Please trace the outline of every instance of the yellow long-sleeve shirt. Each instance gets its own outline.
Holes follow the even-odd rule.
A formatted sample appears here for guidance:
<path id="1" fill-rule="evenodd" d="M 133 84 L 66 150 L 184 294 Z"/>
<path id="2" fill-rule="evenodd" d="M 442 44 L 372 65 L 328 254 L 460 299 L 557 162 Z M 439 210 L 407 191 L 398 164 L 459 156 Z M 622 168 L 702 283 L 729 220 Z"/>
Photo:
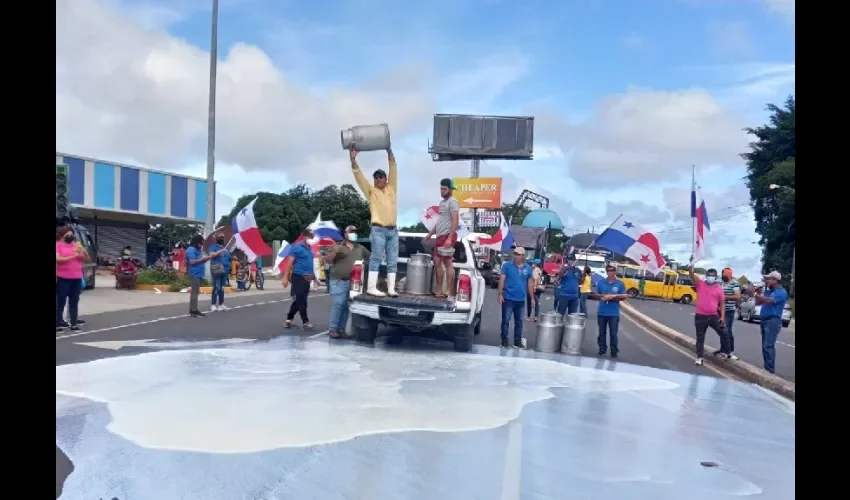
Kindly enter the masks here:
<path id="1" fill-rule="evenodd" d="M 370 184 L 367 179 L 363 174 L 356 162 L 352 164 L 352 168 L 356 182 L 369 203 L 371 214 L 371 223 L 383 226 L 396 226 L 397 220 L 397 165 L 393 156 L 389 156 L 389 162 L 388 182 L 384 189 L 379 189 Z"/>

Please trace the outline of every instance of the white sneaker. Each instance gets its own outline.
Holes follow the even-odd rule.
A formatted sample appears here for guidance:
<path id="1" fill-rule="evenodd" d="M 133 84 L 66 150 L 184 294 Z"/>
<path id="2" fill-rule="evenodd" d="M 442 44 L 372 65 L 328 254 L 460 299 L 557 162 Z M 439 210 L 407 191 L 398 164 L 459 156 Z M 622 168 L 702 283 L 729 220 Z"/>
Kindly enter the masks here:
<path id="1" fill-rule="evenodd" d="M 727 359 L 732 360 L 737 360 L 740 358 L 733 353 L 730 353 L 727 357 Z"/>
<path id="2" fill-rule="evenodd" d="M 704 361 L 702 357 L 698 357 L 695 361 L 695 365 L 699 366 L 703 366 L 704 365 Z"/>
<path id="3" fill-rule="evenodd" d="M 218 307 L 216 305 L 212 305 L 210 310 L 211 312 L 215 312 L 218 311 Z"/>
<path id="4" fill-rule="evenodd" d="M 223 304 L 221 305 L 219 305 L 218 308 L 219 311 L 224 311 L 229 309 L 228 307 Z"/>

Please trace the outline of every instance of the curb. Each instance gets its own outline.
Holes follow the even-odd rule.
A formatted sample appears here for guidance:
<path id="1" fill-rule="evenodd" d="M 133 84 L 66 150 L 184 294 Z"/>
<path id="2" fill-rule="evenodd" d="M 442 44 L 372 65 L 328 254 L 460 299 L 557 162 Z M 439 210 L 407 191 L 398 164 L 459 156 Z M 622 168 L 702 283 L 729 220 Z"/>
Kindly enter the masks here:
<path id="1" fill-rule="evenodd" d="M 162 293 L 181 293 L 179 292 L 169 292 L 169 285 L 140 284 L 137 284 L 135 290 L 140 291 L 148 291 L 157 290 Z M 206 286 L 208 287 L 200 287 L 199 290 L 201 294 L 209 295 L 212 291 L 212 287 Z M 232 287 L 224 287 L 224 293 L 232 293 L 233 291 Z"/>
<path id="2" fill-rule="evenodd" d="M 795 383 L 791 382 L 769 373 L 749 363 L 739 360 L 735 361 L 717 360 L 708 355 L 704 361 L 720 369 L 733 374 L 743 379 L 775 392 L 795 402 Z M 694 351 L 696 344 L 695 339 L 685 335 L 639 312 L 627 303 L 621 303 L 622 310 L 630 319 L 643 327 L 688 349 Z M 717 349 L 706 344 L 705 349 L 708 353 Z"/>

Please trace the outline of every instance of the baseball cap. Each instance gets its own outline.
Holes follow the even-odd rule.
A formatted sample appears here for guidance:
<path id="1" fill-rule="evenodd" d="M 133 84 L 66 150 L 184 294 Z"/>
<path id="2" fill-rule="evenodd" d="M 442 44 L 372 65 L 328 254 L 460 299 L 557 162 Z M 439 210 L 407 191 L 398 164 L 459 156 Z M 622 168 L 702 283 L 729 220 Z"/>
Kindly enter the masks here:
<path id="1" fill-rule="evenodd" d="M 456 189 L 453 184 L 453 183 L 452 179 L 448 178 L 444 178 L 440 181 L 440 185 L 448 188 L 453 190 Z"/>
<path id="2" fill-rule="evenodd" d="M 512 253 L 518 255 L 522 255 L 522 256 L 526 255 L 526 251 L 525 248 L 521 247 L 517 247 L 512 249 Z"/>
<path id="3" fill-rule="evenodd" d="M 733 270 L 730 268 L 724 268 L 722 271 L 722 276 L 731 277 L 729 278 L 733 277 Z"/>
<path id="4" fill-rule="evenodd" d="M 387 176 L 386 172 L 382 169 L 377 169 L 373 174 L 373 178 L 383 177 L 386 178 Z"/>
<path id="5" fill-rule="evenodd" d="M 766 278 L 770 278 L 775 279 L 779 282 L 782 278 L 781 274 L 777 271 L 773 271 L 763 276 Z"/>

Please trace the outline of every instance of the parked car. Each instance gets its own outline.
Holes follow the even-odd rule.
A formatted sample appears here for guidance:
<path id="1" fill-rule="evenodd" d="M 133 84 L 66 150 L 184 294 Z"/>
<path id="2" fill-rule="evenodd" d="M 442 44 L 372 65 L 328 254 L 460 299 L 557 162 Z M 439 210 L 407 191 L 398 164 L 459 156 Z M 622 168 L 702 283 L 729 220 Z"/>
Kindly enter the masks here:
<path id="1" fill-rule="evenodd" d="M 754 297 L 750 296 L 745 300 L 743 300 L 738 307 L 737 319 L 741 320 L 745 320 L 750 323 L 760 320 L 761 305 L 756 305 Z M 786 327 L 790 325 L 792 314 L 790 305 L 786 304 L 782 313 L 782 324 Z"/>

